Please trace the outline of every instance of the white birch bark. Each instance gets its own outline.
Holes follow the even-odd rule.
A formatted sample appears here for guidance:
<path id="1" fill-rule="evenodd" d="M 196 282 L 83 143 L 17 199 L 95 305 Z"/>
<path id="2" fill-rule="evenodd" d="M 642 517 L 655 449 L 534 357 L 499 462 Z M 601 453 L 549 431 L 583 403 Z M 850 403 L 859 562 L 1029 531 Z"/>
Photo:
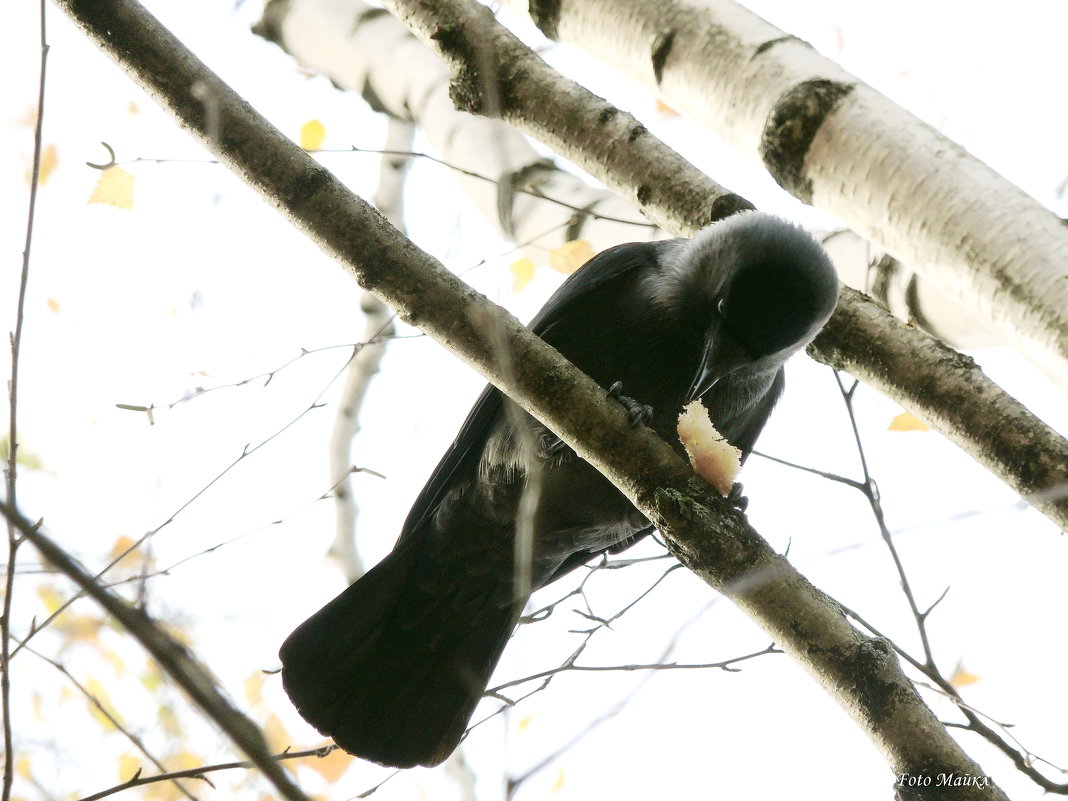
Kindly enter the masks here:
<path id="1" fill-rule="evenodd" d="M 458 111 L 449 96 L 450 72 L 440 59 L 393 17 L 358 0 L 291 0 L 264 14 L 269 24 L 256 30 L 279 42 L 304 65 L 329 76 L 339 87 L 360 93 L 391 116 L 416 122 L 425 132 L 438 155 L 453 168 L 461 187 L 503 236 L 523 246 L 528 257 L 544 262 L 545 253 L 573 239 L 586 239 L 596 252 L 624 241 L 652 240 L 666 236 L 619 196 L 560 169 L 531 146 L 526 137 L 504 122 Z M 575 217 L 577 209 L 589 212 Z M 511 183 L 523 189 L 511 190 Z"/>
<path id="2" fill-rule="evenodd" d="M 502 235 L 527 246 L 524 253 L 535 261 L 543 260 L 544 252 L 574 238 L 586 239 L 595 253 L 621 241 L 658 238 L 667 234 L 613 223 L 603 219 L 570 226 L 571 209 L 582 208 L 610 217 L 643 220 L 630 206 L 614 195 L 556 168 L 533 149 L 524 136 L 506 124 L 457 111 L 448 99 L 449 71 L 441 61 L 392 17 L 375 13 L 361 0 L 290 0 L 268 13 L 276 30 L 271 35 L 304 65 L 328 75 L 340 87 L 368 95 L 389 114 L 417 120 L 448 164 L 498 180 L 505 176 L 568 205 L 551 204 L 529 195 L 496 188 L 492 183 L 457 172 L 458 182 Z M 898 266 L 877 298 L 902 320 L 920 320 L 920 325 L 956 347 L 983 347 L 1003 340 L 976 319 L 972 313 L 923 278 Z M 872 293 L 872 246 L 851 232 L 844 232 L 827 243 L 843 282 L 861 291 Z"/>
<path id="3" fill-rule="evenodd" d="M 370 292 L 364 291 L 359 302 L 365 322 L 359 348 L 354 354 L 349 364 L 332 431 L 328 451 L 335 506 L 335 537 L 328 552 L 340 565 L 350 583 L 361 577 L 365 570 L 356 545 L 356 527 L 359 510 L 353 488 L 352 443 L 360 429 L 359 416 L 373 377 L 378 371 L 389 339 L 394 333 L 391 310 Z M 384 154 L 380 166 L 379 183 L 373 203 L 398 231 L 405 232 L 403 216 L 403 191 L 410 158 Z M 390 118 L 384 150 L 402 152 L 411 149 L 416 129 L 412 123 Z"/>
<path id="4" fill-rule="evenodd" d="M 551 37 L 583 47 L 641 83 L 658 90 L 664 101 L 764 162 L 782 185 L 806 201 L 835 213 L 854 230 L 933 281 L 943 293 L 1006 339 L 1065 388 L 1068 384 L 1068 230 L 1055 215 L 937 131 L 894 104 L 803 42 L 728 0 L 563 0 L 534 6 L 535 22 Z M 937 319 L 937 296 L 931 292 L 923 301 L 929 318 Z M 796 148 L 785 154 L 774 147 L 794 135 Z M 508 4 L 527 12 L 527 0 L 508 0 Z"/>

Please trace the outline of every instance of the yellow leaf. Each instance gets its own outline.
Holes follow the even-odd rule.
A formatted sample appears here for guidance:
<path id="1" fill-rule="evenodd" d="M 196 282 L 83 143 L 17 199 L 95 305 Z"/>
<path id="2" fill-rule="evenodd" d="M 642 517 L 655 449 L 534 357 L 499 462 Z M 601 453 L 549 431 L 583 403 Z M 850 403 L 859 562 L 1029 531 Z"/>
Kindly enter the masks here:
<path id="1" fill-rule="evenodd" d="M 161 705 L 158 710 L 157 715 L 160 726 L 165 734 L 175 737 L 180 736 L 183 730 L 180 722 L 172 707 L 165 705 Z"/>
<path id="2" fill-rule="evenodd" d="M 120 757 L 119 764 L 118 777 L 120 782 L 124 782 L 130 780 L 141 768 L 141 763 L 139 758 L 131 754 L 125 754 Z"/>
<path id="3" fill-rule="evenodd" d="M 140 108 L 136 101 L 130 100 L 127 106 L 127 113 L 131 115 L 136 115 L 140 113 Z"/>
<path id="4" fill-rule="evenodd" d="M 573 273 L 594 255 L 592 248 L 586 240 L 572 240 L 550 251 L 550 267 L 565 274 Z"/>
<path id="5" fill-rule="evenodd" d="M 311 151 L 320 149 L 325 139 L 326 132 L 323 123 L 317 119 L 312 119 L 304 124 L 301 128 L 299 142 L 301 148 Z"/>
<path id="6" fill-rule="evenodd" d="M 110 167 L 102 172 L 88 202 L 110 205 L 122 209 L 132 209 L 134 204 L 134 175 L 119 167 Z"/>
<path id="7" fill-rule="evenodd" d="M 893 418 L 887 430 L 894 431 L 926 431 L 931 428 L 921 420 L 910 413 L 905 412 Z"/>
<path id="8" fill-rule="evenodd" d="M 32 706 L 34 719 L 40 722 L 44 721 L 43 699 L 40 692 L 34 691 L 32 695 Z"/>
<path id="9" fill-rule="evenodd" d="M 112 667 L 117 677 L 122 679 L 127 673 L 127 666 L 122 657 L 118 652 L 110 648 L 103 648 L 102 655 L 105 659 Z"/>
<path id="10" fill-rule="evenodd" d="M 290 746 L 293 742 L 277 715 L 272 714 L 267 719 L 262 727 L 264 736 L 270 749 L 275 752 L 281 751 Z"/>
<path id="11" fill-rule="evenodd" d="M 25 755 L 21 755 L 16 759 L 15 766 L 15 772 L 20 778 L 28 780 L 31 779 L 32 775 L 31 764 L 29 758 Z"/>
<path id="12" fill-rule="evenodd" d="M 512 288 L 513 292 L 519 292 L 531 281 L 535 273 L 535 265 L 530 259 L 523 257 L 514 261 L 510 266 L 513 282 Z"/>
<path id="13" fill-rule="evenodd" d="M 963 663 L 959 663 L 950 678 L 951 685 L 957 688 L 969 686 L 974 684 L 981 680 L 981 676 L 969 672 L 964 668 Z"/>
<path id="14" fill-rule="evenodd" d="M 42 148 L 41 159 L 39 169 L 38 180 L 39 186 L 44 186 L 48 180 L 58 163 L 58 151 L 55 143 L 51 143 Z M 26 178 L 27 184 L 32 178 L 32 165 L 27 167 L 26 174 Z"/>
<path id="15" fill-rule="evenodd" d="M 561 791 L 564 787 L 565 783 L 565 776 L 564 769 L 560 768 L 557 774 L 557 776 L 549 791 L 553 793 Z"/>
<path id="16" fill-rule="evenodd" d="M 517 731 L 521 732 L 527 730 L 530 726 L 533 719 L 533 714 L 528 714 L 521 718 L 517 726 Z"/>
<path id="17" fill-rule="evenodd" d="M 53 586 L 48 584 L 38 585 L 37 594 L 43 603 L 48 614 L 52 616 L 62 605 L 67 599 Z"/>
<path id="18" fill-rule="evenodd" d="M 312 769 L 324 778 L 327 782 L 332 783 L 337 781 L 353 763 L 354 758 L 338 748 L 336 748 L 324 757 L 311 756 L 300 760 L 303 765 Z"/>
<path id="19" fill-rule="evenodd" d="M 672 107 L 658 99 L 656 102 L 656 111 L 662 116 L 668 118 L 680 116 L 678 112 Z"/>
<path id="20" fill-rule="evenodd" d="M 122 557 L 115 566 L 120 568 L 135 569 L 141 566 L 142 557 L 139 551 L 135 549 L 131 550 L 135 545 L 135 541 L 130 537 L 126 535 L 121 535 L 115 541 L 111 547 L 108 556 L 113 560 Z"/>
<path id="21" fill-rule="evenodd" d="M 156 693 L 163 684 L 163 680 L 159 670 L 154 662 L 146 661 L 147 669 L 140 677 L 140 682 L 145 689 L 152 693 Z"/>
<path id="22" fill-rule="evenodd" d="M 188 770 L 204 766 L 203 760 L 188 750 L 184 750 L 176 756 L 172 756 L 167 760 L 169 768 L 173 770 Z"/>
<path id="23" fill-rule="evenodd" d="M 54 298 L 49 298 L 46 300 L 46 304 L 50 311 L 54 313 L 60 313 L 60 303 Z"/>
<path id="24" fill-rule="evenodd" d="M 96 678 L 90 678 L 85 684 L 86 690 L 97 703 L 89 702 L 90 711 L 94 719 L 104 727 L 109 730 L 113 729 L 115 725 L 112 719 L 120 724 L 122 723 L 121 717 L 114 709 L 107 692 L 103 685 Z M 108 714 L 104 713 L 100 707 L 106 709 Z"/>
<path id="25" fill-rule="evenodd" d="M 168 782 L 158 782 L 147 785 L 144 790 L 144 799 L 157 799 L 161 801 L 177 801 L 188 798 L 174 781 Z M 182 770 L 187 770 L 204 766 L 203 761 L 188 751 L 183 751 L 178 754 L 168 757 L 166 761 L 168 769 L 173 771 Z"/>
<path id="26" fill-rule="evenodd" d="M 254 706 L 262 700 L 262 690 L 265 679 L 265 674 L 261 671 L 257 670 L 250 674 L 244 683 L 244 692 L 246 700 L 249 706 Z"/>

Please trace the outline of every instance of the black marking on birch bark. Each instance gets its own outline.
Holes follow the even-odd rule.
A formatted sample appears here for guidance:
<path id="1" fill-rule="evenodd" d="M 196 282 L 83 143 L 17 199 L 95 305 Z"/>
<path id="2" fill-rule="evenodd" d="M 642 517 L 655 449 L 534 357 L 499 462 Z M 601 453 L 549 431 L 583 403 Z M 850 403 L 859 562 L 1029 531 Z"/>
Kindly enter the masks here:
<path id="1" fill-rule="evenodd" d="M 890 305 L 889 296 L 893 279 L 900 269 L 898 261 L 888 254 L 884 254 L 870 269 L 870 273 L 875 276 L 870 282 L 870 288 L 867 293 L 884 307 L 889 309 Z"/>
<path id="2" fill-rule="evenodd" d="M 785 35 L 761 43 L 754 51 L 751 60 L 761 55 L 776 45 L 782 43 L 791 41 L 795 41 L 811 47 L 807 42 L 791 35 Z"/>
<path id="3" fill-rule="evenodd" d="M 780 97 L 768 117 L 762 136 L 760 149 L 764 163 L 774 179 L 784 188 L 806 203 L 811 203 L 812 184 L 805 174 L 805 160 L 813 139 L 824 121 L 855 88 L 853 84 L 835 82 L 827 79 L 815 79 L 797 84 Z"/>
<path id="4" fill-rule="evenodd" d="M 923 311 L 918 292 L 918 276 L 914 273 L 908 282 L 905 295 L 906 305 L 910 320 L 915 321 L 916 325 L 920 328 L 935 336 L 939 335 L 937 329 Z"/>
<path id="5" fill-rule="evenodd" d="M 670 53 L 676 33 L 676 30 L 671 30 L 658 35 L 654 41 L 651 56 L 651 62 L 656 83 L 659 87 L 662 81 L 664 66 Z"/>
<path id="6" fill-rule="evenodd" d="M 555 40 L 559 39 L 559 21 L 561 9 L 561 0 L 528 0 L 528 13 L 538 28 L 549 38 Z"/>
<path id="7" fill-rule="evenodd" d="M 545 158 L 525 165 L 517 170 L 503 174 L 498 181 L 497 202 L 498 221 L 502 230 L 508 238 L 514 238 L 515 234 L 513 214 L 515 197 L 519 188 L 527 188 L 538 189 L 538 176 L 543 173 L 554 172 L 558 169 L 551 159 Z"/>

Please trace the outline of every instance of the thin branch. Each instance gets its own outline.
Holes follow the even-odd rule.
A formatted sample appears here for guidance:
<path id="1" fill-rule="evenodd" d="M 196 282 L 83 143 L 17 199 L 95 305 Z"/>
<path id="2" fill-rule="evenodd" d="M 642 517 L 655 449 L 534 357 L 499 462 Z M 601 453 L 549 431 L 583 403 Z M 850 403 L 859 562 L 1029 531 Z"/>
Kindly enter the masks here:
<path id="1" fill-rule="evenodd" d="M 701 670 L 718 669 L 728 672 L 737 672 L 734 664 L 768 654 L 783 652 L 772 644 L 760 651 L 716 662 L 704 663 L 686 663 L 662 662 L 643 664 L 610 665 L 606 666 L 576 665 L 570 660 L 563 665 L 503 683 L 485 692 L 490 695 L 499 695 L 500 691 L 532 681 L 568 672 L 630 672 L 680 670 Z"/>
<path id="2" fill-rule="evenodd" d="M 563 199 L 547 195 L 537 187 L 533 187 L 510 180 L 503 181 L 455 164 L 426 152 L 405 149 L 385 148 L 369 148 L 352 145 L 346 149 L 314 149 L 305 151 L 313 155 L 366 154 L 397 158 L 421 159 L 443 167 L 453 172 L 553 204 L 594 220 L 606 221 L 646 229 L 658 228 L 656 224 L 645 220 L 625 218 L 601 213 L 592 208 L 579 207 Z M 109 152 L 109 161 L 105 163 L 86 162 L 87 166 L 99 170 L 105 170 L 111 167 L 135 164 L 192 164 L 219 165 L 220 159 L 178 159 L 142 156 L 118 160 L 112 147 L 106 142 L 100 142 Z"/>
<path id="3" fill-rule="evenodd" d="M 249 761 L 235 761 L 200 767 L 163 773 L 151 776 L 141 776 L 139 771 L 127 781 L 102 791 L 78 799 L 78 801 L 95 801 L 135 787 L 186 778 L 194 778 L 208 781 L 205 774 L 227 770 L 257 768 L 256 763 Z M 328 745 L 318 748 L 295 752 L 287 751 L 273 755 L 272 759 L 279 761 L 312 757 L 324 758 L 339 747 L 335 745 Z"/>
<path id="4" fill-rule="evenodd" d="M 1068 796 L 1068 784 L 1058 784 L 1035 769 L 1033 763 L 1038 759 L 1063 774 L 1068 771 L 1043 758 L 1037 757 L 1022 745 L 1016 737 L 1010 735 L 1017 748 L 981 720 L 982 716 L 993 721 L 992 717 L 976 710 L 965 702 L 951 682 L 935 669 L 930 669 L 887 637 L 855 611 L 844 605 L 840 605 L 843 612 L 875 635 L 886 639 L 898 654 L 917 670 L 937 685 L 934 689 L 951 700 L 967 719 L 967 724 L 943 722 L 944 725 L 973 732 L 985 739 L 1008 757 L 1018 770 L 1047 792 Z M 994 722 L 1005 731 L 1008 725 Z M 913 682 L 924 687 L 923 682 Z"/>
<path id="5" fill-rule="evenodd" d="M 925 657 L 925 664 L 929 671 L 937 672 L 927 630 L 926 617 L 935 604 L 925 612 L 921 613 L 902 561 L 886 523 L 877 486 L 870 473 L 853 405 L 854 396 L 859 383 L 856 379 L 847 391 L 840 372 L 834 369 L 834 376 L 846 408 L 862 469 L 864 479 L 861 490 L 867 499 L 883 540 L 892 558 L 900 581 L 901 587 L 914 617 Z"/>
<path id="6" fill-rule="evenodd" d="M 142 740 L 135 734 L 127 729 L 117 717 L 86 687 L 79 680 L 74 677 L 64 665 L 30 647 L 24 646 L 27 651 L 50 665 L 68 679 L 75 687 L 106 719 L 115 729 L 121 733 L 161 772 L 165 772 L 166 768 L 161 761 L 152 754 Z M 184 786 L 175 776 L 171 779 L 180 792 L 192 801 L 197 801 L 197 797 Z"/>
<path id="7" fill-rule="evenodd" d="M 294 784 L 269 753 L 259 728 L 233 705 L 217 688 L 215 681 L 190 652 L 144 612 L 100 585 L 97 579 L 54 541 L 39 530 L 39 524 L 33 524 L 5 503 L 0 510 L 19 532 L 37 548 L 45 558 L 75 582 L 84 592 L 95 600 L 152 655 L 161 668 L 187 693 L 190 698 L 260 769 L 283 797 L 291 801 L 309 801 L 306 795 Z"/>
<path id="8" fill-rule="evenodd" d="M 17 417 L 19 370 L 26 293 L 28 284 L 37 195 L 40 176 L 47 61 L 49 50 L 46 34 L 45 0 L 41 0 L 39 9 L 40 55 L 36 122 L 34 128 L 33 160 L 22 264 L 19 282 L 15 327 L 10 339 L 11 359 L 11 371 L 8 386 L 9 399 L 8 456 L 6 475 L 6 492 L 9 504 L 16 504 L 18 433 Z M 20 538 L 10 520 L 7 527 L 8 542 L 3 609 L 0 619 L 0 696 L 4 749 L 4 764 L 0 801 L 10 801 L 14 776 L 14 747 L 10 703 L 10 664 L 9 641 L 14 582 Z"/>

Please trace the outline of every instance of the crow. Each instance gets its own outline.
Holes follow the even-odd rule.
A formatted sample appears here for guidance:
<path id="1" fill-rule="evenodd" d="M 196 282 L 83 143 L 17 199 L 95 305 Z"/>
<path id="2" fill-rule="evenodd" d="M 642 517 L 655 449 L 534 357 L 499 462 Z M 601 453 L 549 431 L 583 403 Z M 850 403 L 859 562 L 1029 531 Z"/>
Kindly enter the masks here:
<path id="1" fill-rule="evenodd" d="M 280 647 L 283 686 L 301 715 L 350 754 L 398 768 L 438 765 L 457 747 L 530 594 L 604 552 L 619 552 L 653 530 L 648 520 L 604 477 L 494 387 L 487 385 L 408 514 L 393 551 L 365 575 L 298 627 Z M 747 457 L 783 390 L 783 362 L 813 339 L 829 317 L 838 297 L 838 279 L 826 254 L 810 235 L 788 222 L 760 212 L 743 212 L 702 229 L 694 238 L 618 245 L 597 255 L 567 279 L 529 324 L 530 329 L 627 405 L 633 413 L 682 454 L 676 427 L 682 406 L 700 398 L 718 431 Z"/>

